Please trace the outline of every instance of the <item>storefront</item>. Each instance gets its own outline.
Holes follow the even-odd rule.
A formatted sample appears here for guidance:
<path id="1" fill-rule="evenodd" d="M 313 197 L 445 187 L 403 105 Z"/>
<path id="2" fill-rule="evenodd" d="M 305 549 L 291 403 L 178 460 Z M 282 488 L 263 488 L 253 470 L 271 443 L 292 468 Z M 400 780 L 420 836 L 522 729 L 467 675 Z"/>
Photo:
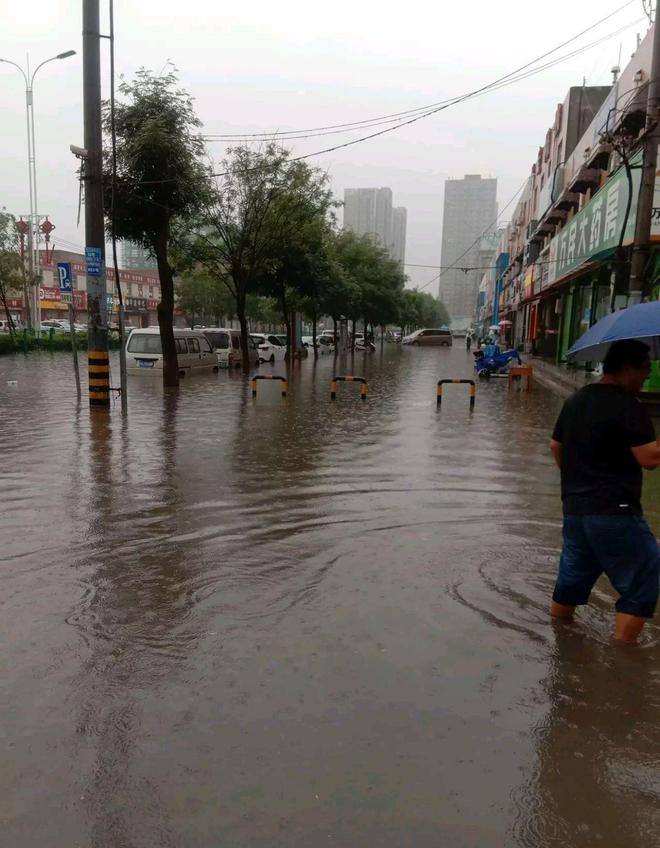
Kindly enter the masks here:
<path id="1" fill-rule="evenodd" d="M 69 315 L 69 305 L 62 302 L 60 289 L 52 287 L 41 287 L 39 290 L 41 320 L 56 319 L 68 320 Z M 87 300 L 85 291 L 73 290 L 73 304 L 77 320 L 86 319 Z M 84 317 L 81 313 L 85 313 Z"/>

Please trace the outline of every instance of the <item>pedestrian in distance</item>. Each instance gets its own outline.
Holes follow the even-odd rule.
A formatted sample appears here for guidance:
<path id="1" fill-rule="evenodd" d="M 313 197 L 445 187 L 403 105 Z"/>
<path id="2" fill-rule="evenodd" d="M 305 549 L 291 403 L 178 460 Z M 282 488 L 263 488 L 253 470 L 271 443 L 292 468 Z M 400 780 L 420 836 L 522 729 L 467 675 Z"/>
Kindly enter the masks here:
<path id="1" fill-rule="evenodd" d="M 650 372 L 649 347 L 638 340 L 622 340 L 611 345 L 603 361 L 603 377 L 599 382 L 583 387 L 565 402 L 553 431 L 550 448 L 561 473 L 561 490 L 563 505 L 563 544 L 558 575 L 552 599 L 551 614 L 554 618 L 571 619 L 576 607 L 587 603 L 593 586 L 603 572 L 619 595 L 616 605 L 615 640 L 635 644 L 646 620 L 654 615 L 658 598 L 660 574 L 660 551 L 655 537 L 644 518 L 641 505 L 642 469 L 652 470 L 660 466 L 660 448 L 651 419 L 637 396 Z"/>
<path id="2" fill-rule="evenodd" d="M 472 338 L 470 333 L 466 333 L 466 348 L 468 352 L 471 350 Z"/>

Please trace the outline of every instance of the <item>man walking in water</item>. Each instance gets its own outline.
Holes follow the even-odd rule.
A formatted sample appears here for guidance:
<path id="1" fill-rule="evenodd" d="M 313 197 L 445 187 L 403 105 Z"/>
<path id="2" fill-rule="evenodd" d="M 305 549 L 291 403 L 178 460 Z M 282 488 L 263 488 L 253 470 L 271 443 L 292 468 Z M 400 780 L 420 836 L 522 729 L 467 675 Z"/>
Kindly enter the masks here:
<path id="1" fill-rule="evenodd" d="M 650 373 L 649 347 L 639 341 L 625 340 L 612 344 L 603 362 L 604 377 L 597 383 L 585 386 L 565 402 L 554 429 L 549 447 L 560 470 L 563 507 L 563 544 L 558 575 L 552 599 L 551 614 L 557 618 L 572 618 L 576 606 L 586 604 L 596 580 L 604 572 L 620 596 L 616 604 L 615 639 L 634 644 L 646 620 L 653 616 L 658 598 L 660 574 L 660 551 L 655 537 L 644 519 L 641 506 L 642 470 L 660 467 L 660 449 L 651 420 L 636 396 Z"/>

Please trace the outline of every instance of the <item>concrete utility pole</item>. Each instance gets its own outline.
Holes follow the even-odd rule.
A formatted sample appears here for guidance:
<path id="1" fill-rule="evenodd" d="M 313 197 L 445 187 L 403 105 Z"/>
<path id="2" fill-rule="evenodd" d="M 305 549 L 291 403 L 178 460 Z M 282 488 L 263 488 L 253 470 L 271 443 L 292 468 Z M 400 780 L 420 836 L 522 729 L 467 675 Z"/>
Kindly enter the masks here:
<path id="1" fill-rule="evenodd" d="M 109 408 L 110 399 L 108 338 L 105 263 L 105 239 L 102 173 L 102 133 L 99 0 L 83 0 L 83 76 L 85 171 L 85 230 L 87 273 L 89 397 L 90 406 Z"/>
<path id="2" fill-rule="evenodd" d="M 651 223 L 653 214 L 655 184 L 660 136 L 660 26 L 658 20 L 658 12 L 660 8 L 660 0 L 656 1 L 652 59 L 647 98 L 646 121 L 646 130 L 643 153 L 643 165 L 638 200 L 633 248 L 628 290 L 628 306 L 641 302 L 644 285 L 644 275 L 648 262 L 650 250 Z"/>

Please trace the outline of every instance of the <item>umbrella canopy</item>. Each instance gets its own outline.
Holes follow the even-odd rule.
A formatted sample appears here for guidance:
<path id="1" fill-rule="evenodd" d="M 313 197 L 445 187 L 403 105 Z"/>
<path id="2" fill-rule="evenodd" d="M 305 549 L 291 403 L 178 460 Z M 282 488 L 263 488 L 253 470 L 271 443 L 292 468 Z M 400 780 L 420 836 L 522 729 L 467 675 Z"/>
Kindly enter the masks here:
<path id="1" fill-rule="evenodd" d="M 498 331 L 498 333 L 500 329 L 499 325 L 491 325 L 489 328 L 490 331 Z"/>
<path id="2" fill-rule="evenodd" d="M 512 325 L 511 321 L 507 319 L 503 319 L 499 321 L 499 326 L 502 327 L 507 327 Z"/>
<path id="3" fill-rule="evenodd" d="M 636 339 L 650 345 L 652 359 L 660 359 L 660 300 L 636 305 L 608 315 L 601 319 L 576 341 L 566 355 L 571 362 L 595 362 L 602 361 L 613 342 L 626 339 Z"/>

